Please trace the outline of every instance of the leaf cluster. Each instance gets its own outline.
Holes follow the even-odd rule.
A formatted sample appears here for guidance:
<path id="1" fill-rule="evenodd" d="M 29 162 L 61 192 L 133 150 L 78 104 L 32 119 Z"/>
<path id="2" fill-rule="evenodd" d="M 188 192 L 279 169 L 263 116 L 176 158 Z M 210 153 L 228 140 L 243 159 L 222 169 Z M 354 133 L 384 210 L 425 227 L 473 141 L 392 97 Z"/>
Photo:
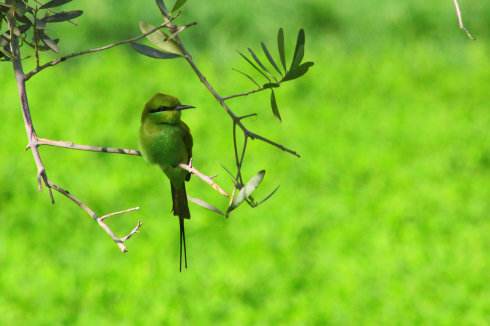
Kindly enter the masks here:
<path id="1" fill-rule="evenodd" d="M 278 58 L 275 59 L 264 42 L 261 42 L 261 47 L 263 54 L 262 60 L 255 51 L 248 47 L 248 54 L 239 51 L 240 56 L 257 72 L 265 79 L 266 83 L 261 85 L 252 75 L 236 69 L 235 70 L 250 80 L 261 90 L 271 89 L 271 105 L 272 111 L 275 117 L 281 120 L 281 116 L 279 110 L 274 89 L 280 87 L 283 83 L 297 79 L 305 75 L 314 64 L 313 62 L 303 62 L 305 51 L 305 33 L 303 29 L 300 30 L 297 37 L 294 53 L 292 57 L 291 63 L 287 66 L 284 30 L 280 28 L 277 35 Z M 268 61 L 268 65 L 263 63 Z"/>
<path id="2" fill-rule="evenodd" d="M 36 51 L 36 55 L 40 52 L 46 51 L 59 52 L 58 44 L 60 39 L 49 36 L 47 31 L 49 25 L 58 23 L 71 22 L 82 15 L 83 11 L 79 10 L 65 11 L 59 8 L 73 0 L 53 0 L 42 3 L 36 0 L 32 1 L 26 0 L 6 0 L 5 3 L 0 3 L 0 60 L 5 61 L 11 61 L 14 56 L 9 46 L 13 36 L 20 40 L 19 46 L 26 45 L 32 48 Z M 9 28 L 11 23 L 14 27 L 13 29 Z M 4 32 L 4 27 L 8 28 Z"/>

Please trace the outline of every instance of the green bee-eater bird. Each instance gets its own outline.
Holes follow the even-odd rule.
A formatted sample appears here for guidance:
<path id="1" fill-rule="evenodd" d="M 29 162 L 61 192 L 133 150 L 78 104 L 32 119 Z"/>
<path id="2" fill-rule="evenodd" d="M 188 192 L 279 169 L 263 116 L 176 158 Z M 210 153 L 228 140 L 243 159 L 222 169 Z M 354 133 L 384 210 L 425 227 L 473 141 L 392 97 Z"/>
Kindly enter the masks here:
<path id="1" fill-rule="evenodd" d="M 140 146 L 143 156 L 148 162 L 158 165 L 170 180 L 173 205 L 173 214 L 179 218 L 180 228 L 180 272 L 182 269 L 182 249 L 184 253 L 185 266 L 187 269 L 186 243 L 185 238 L 184 219 L 190 219 L 190 215 L 185 186 L 185 181 L 190 180 L 190 173 L 177 166 L 182 163 L 188 164 L 192 157 L 193 139 L 189 128 L 181 119 L 181 111 L 195 107 L 188 105 L 182 105 L 178 99 L 172 96 L 158 93 L 147 102 L 142 113 L 141 119 L 140 136 Z"/>

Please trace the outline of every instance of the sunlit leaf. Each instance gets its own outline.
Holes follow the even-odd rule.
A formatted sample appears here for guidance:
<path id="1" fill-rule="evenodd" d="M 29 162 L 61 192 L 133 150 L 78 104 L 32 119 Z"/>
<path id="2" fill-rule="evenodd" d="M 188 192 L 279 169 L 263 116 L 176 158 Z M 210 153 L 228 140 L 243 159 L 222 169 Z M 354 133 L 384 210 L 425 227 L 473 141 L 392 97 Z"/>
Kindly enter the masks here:
<path id="1" fill-rule="evenodd" d="M 45 9 L 57 7 L 65 4 L 72 1 L 73 0 L 53 0 L 46 3 L 40 7 L 38 8 L 41 9 Z"/>
<path id="2" fill-rule="evenodd" d="M 290 70 L 283 79 L 282 81 L 284 82 L 293 80 L 303 76 L 305 74 L 306 74 L 310 67 L 311 67 L 315 64 L 312 62 L 305 62 L 298 67 L 293 70 Z"/>
<path id="3" fill-rule="evenodd" d="M 285 45 L 285 41 L 284 32 L 283 28 L 280 28 L 278 32 L 278 49 L 280 57 L 281 62 L 285 72 L 287 72 L 286 62 Z"/>
<path id="4" fill-rule="evenodd" d="M 270 81 L 270 78 L 254 63 L 245 55 L 241 52 L 239 52 L 240 56 L 245 60 L 255 69 L 263 76 L 269 81 Z"/>
<path id="5" fill-rule="evenodd" d="M 188 196 L 189 201 L 193 202 L 195 204 L 213 212 L 219 214 L 217 215 L 225 216 L 225 213 L 219 209 L 212 205 L 198 198 L 195 198 Z"/>
<path id="6" fill-rule="evenodd" d="M 172 8 L 172 12 L 175 12 L 181 8 L 187 1 L 188 0 L 176 0 L 174 7 Z"/>
<path id="7" fill-rule="evenodd" d="M 282 75 L 282 73 L 275 61 L 270 53 L 270 52 L 264 42 L 261 42 L 261 45 L 264 53 L 268 59 L 271 64 L 277 72 L 281 75 Z"/>
<path id="8" fill-rule="evenodd" d="M 159 59 L 171 59 L 180 57 L 179 55 L 171 53 L 165 52 L 163 52 L 157 49 L 141 44 L 132 42 L 131 45 L 135 50 L 141 54 L 142 54 L 149 57 Z"/>
<path id="9" fill-rule="evenodd" d="M 62 22 L 74 19 L 82 15 L 83 11 L 79 10 L 75 10 L 73 11 L 69 11 L 56 13 L 51 15 L 48 15 L 41 19 L 44 20 L 42 21 L 49 23 L 53 23 Z"/>
<path id="10" fill-rule="evenodd" d="M 271 105 L 272 111 L 275 117 L 282 121 L 282 120 L 277 103 L 277 102 L 274 90 L 272 90 L 271 95 Z"/>
<path id="11" fill-rule="evenodd" d="M 174 40 L 169 40 L 167 35 L 159 30 L 147 36 L 148 40 L 159 49 L 165 52 L 171 53 L 179 55 L 183 55 L 180 49 Z M 141 21 L 139 24 L 140 29 L 142 33 L 148 33 L 156 27 L 145 22 Z"/>
<path id="12" fill-rule="evenodd" d="M 235 209 L 249 198 L 252 194 L 258 187 L 262 181 L 265 175 L 265 170 L 263 170 L 258 172 L 258 174 L 251 178 L 249 182 L 243 187 L 233 199 L 233 200 L 229 208 L 228 207 L 228 212 L 230 212 Z"/>

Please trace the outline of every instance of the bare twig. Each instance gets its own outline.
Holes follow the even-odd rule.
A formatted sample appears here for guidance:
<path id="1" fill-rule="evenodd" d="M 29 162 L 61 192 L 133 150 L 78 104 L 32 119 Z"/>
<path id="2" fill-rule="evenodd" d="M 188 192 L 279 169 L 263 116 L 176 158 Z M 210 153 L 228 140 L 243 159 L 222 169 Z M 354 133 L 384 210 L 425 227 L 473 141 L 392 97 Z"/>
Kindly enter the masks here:
<path id="1" fill-rule="evenodd" d="M 458 21 L 459 28 L 465 32 L 469 39 L 470 38 L 471 40 L 475 40 L 475 39 L 468 29 L 466 28 L 464 24 L 460 7 L 458 0 L 453 0 L 453 3 L 455 8 Z"/>
<path id="2" fill-rule="evenodd" d="M 65 141 L 58 141 L 41 138 L 38 138 L 37 143 L 38 146 L 45 145 L 55 147 L 59 147 L 69 149 L 84 151 L 99 152 L 113 154 L 122 154 L 134 156 L 141 156 L 141 152 L 137 150 L 132 149 L 128 149 L 107 147 L 95 146 L 75 144 L 76 143 Z"/>
<path id="3" fill-rule="evenodd" d="M 132 230 L 129 234 L 123 237 L 119 237 L 115 235 L 115 234 L 105 222 L 104 220 L 109 217 L 120 214 L 131 212 L 138 210 L 138 208 L 129 209 L 125 211 L 108 214 L 100 217 L 89 207 L 76 197 L 68 191 L 57 185 L 48 181 L 50 187 L 70 200 L 80 207 L 83 210 L 103 229 L 116 244 L 120 250 L 124 253 L 128 251 L 125 242 L 127 240 L 133 235 L 140 230 L 142 224 L 140 221 Z"/>
<path id="4" fill-rule="evenodd" d="M 82 51 L 69 54 L 53 60 L 46 63 L 37 67 L 28 73 L 26 75 L 25 79 L 28 80 L 41 71 L 47 68 L 55 66 L 63 62 L 73 58 L 81 56 L 100 52 L 111 49 L 118 46 L 127 44 L 138 41 L 155 32 L 163 28 L 171 26 L 171 21 L 163 23 L 147 32 L 132 38 L 127 39 L 116 42 L 103 46 Z M 195 25 L 195 23 L 192 23 L 184 26 L 191 26 Z"/>
<path id="5" fill-rule="evenodd" d="M 134 207 L 136 208 L 131 208 L 126 210 L 115 212 L 104 215 L 101 217 L 99 218 L 103 221 L 106 219 L 116 216 L 119 216 L 137 211 L 141 210 L 140 209 L 139 207 Z"/>
<path id="6" fill-rule="evenodd" d="M 96 152 L 105 153 L 116 154 L 120 154 L 134 156 L 140 156 L 142 155 L 140 151 L 133 149 L 114 148 L 110 147 L 95 146 L 75 144 L 76 143 L 65 141 L 58 141 L 40 138 L 36 140 L 37 146 L 47 145 L 47 146 L 63 148 L 75 150 Z M 219 193 L 224 196 L 229 197 L 228 193 L 221 188 L 211 177 L 206 175 L 198 170 L 194 167 L 186 164 L 180 164 L 179 167 L 185 170 L 194 175 L 206 183 Z"/>
<path id="7" fill-rule="evenodd" d="M 218 184 L 214 182 L 212 177 L 205 175 L 198 170 L 194 167 L 186 164 L 179 164 L 180 168 L 185 170 L 199 178 L 210 186 L 219 193 L 224 196 L 228 198 L 229 194 L 221 188 Z"/>
<path id="8" fill-rule="evenodd" d="M 122 252 L 128 252 L 124 242 L 137 232 L 141 227 L 140 221 L 137 226 L 127 235 L 121 238 L 117 237 L 107 224 L 89 207 L 69 192 L 58 185 L 51 182 L 49 179 L 39 151 L 39 139 L 35 131 L 30 111 L 26 87 L 26 77 L 23 69 L 21 56 L 18 39 L 13 32 L 15 28 L 15 19 L 10 13 L 7 18 L 11 34 L 10 43 L 10 48 L 13 55 L 12 63 L 15 76 L 22 109 L 22 114 L 27 135 L 28 141 L 28 147 L 31 151 L 37 168 L 37 177 L 39 187 L 41 191 L 43 185 L 48 188 L 52 203 L 54 203 L 53 189 L 75 203 L 97 222 L 102 229 L 106 232 L 117 245 Z M 109 215 L 113 216 L 115 213 L 111 214 L 107 214 L 105 218 Z"/>

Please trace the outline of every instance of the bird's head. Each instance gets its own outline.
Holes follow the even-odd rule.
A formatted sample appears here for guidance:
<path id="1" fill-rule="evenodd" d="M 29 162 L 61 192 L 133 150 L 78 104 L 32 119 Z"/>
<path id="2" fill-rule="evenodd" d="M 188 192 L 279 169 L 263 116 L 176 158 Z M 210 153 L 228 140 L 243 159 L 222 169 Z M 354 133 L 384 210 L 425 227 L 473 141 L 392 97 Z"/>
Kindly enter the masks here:
<path id="1" fill-rule="evenodd" d="M 187 105 L 182 105 L 179 100 L 175 97 L 168 95 L 158 93 L 151 98 L 146 104 L 143 111 L 141 119 L 143 122 L 147 121 L 158 124 L 164 123 L 171 124 L 175 124 L 179 122 L 181 118 L 181 111 L 184 110 L 194 108 L 193 106 Z"/>

